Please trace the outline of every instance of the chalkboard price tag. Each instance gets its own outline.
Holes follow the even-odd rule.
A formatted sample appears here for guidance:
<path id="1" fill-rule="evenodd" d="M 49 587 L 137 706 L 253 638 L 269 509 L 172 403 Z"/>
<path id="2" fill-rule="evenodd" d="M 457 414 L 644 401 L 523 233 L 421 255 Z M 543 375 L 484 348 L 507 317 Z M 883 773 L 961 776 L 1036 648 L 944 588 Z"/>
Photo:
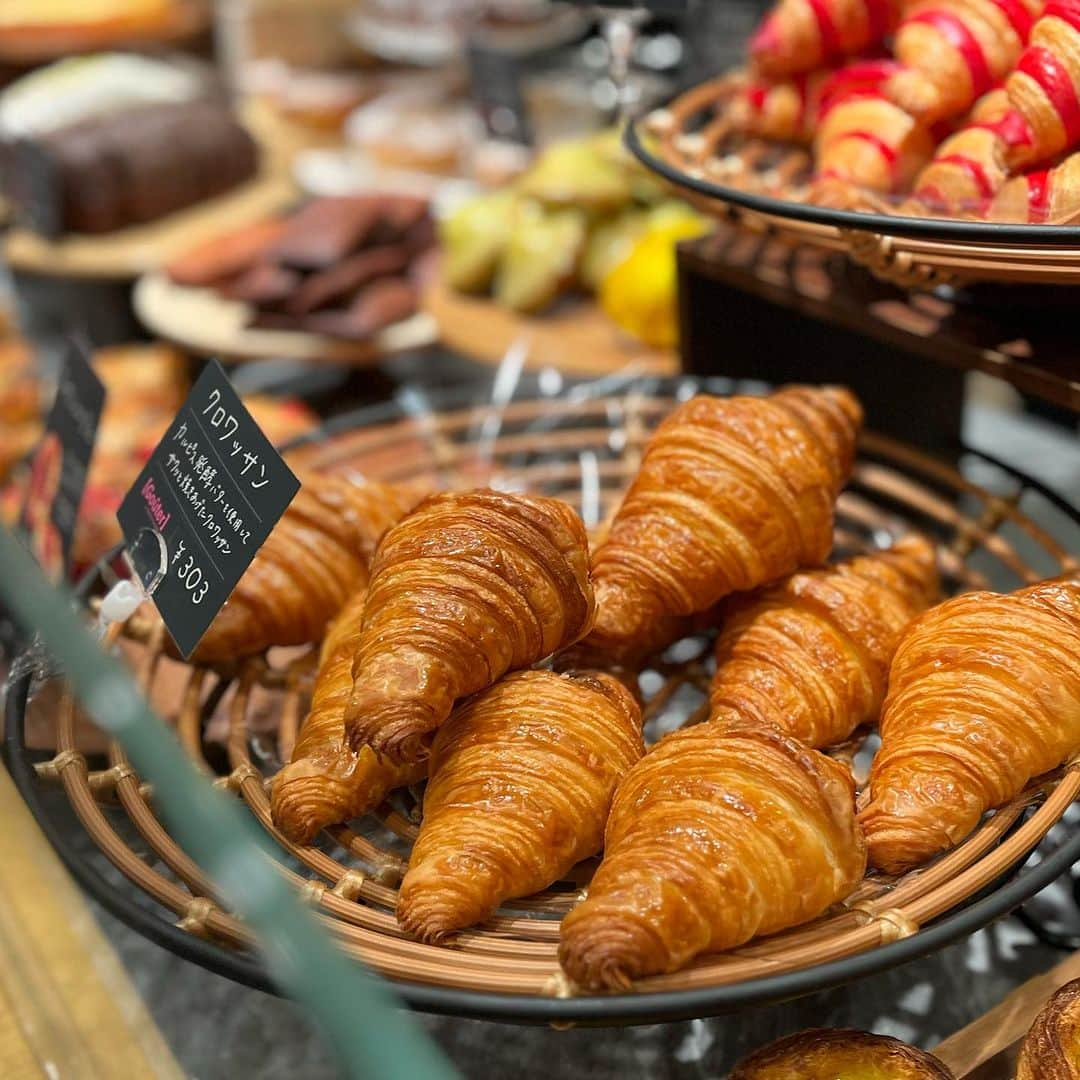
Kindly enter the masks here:
<path id="1" fill-rule="evenodd" d="M 149 592 L 180 652 L 189 657 L 301 486 L 299 482 L 247 411 L 217 361 L 209 362 L 122 503 L 117 516 L 136 572 Z"/>
<path id="2" fill-rule="evenodd" d="M 48 577 L 55 582 L 65 578 L 69 568 L 79 509 L 86 486 L 87 477 L 105 399 L 105 388 L 93 371 L 82 349 L 73 344 L 68 346 L 57 384 L 56 395 L 45 425 L 44 434 L 31 459 L 29 484 L 19 520 L 19 530 Z"/>

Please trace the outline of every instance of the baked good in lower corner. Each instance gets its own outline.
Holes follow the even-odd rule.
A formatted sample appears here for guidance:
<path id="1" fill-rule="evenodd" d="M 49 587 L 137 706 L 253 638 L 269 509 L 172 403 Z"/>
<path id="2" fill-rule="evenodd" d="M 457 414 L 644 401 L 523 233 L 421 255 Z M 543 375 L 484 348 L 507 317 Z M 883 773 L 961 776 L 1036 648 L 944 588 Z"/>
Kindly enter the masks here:
<path id="1" fill-rule="evenodd" d="M 864 1080 L 954 1080 L 951 1070 L 934 1056 L 891 1037 L 844 1029 L 817 1029 L 793 1034 L 757 1051 L 741 1061 L 731 1073 L 729 1080 Z"/>
<path id="2" fill-rule="evenodd" d="M 588 989 L 628 990 L 639 977 L 680 970 L 701 954 L 731 949 L 755 937 L 807 922 L 847 896 L 863 878 L 866 847 L 855 820 L 854 783 L 847 767 L 754 720 L 724 718 L 682 729 L 661 740 L 627 775 L 616 792 L 606 830 L 603 861 L 590 883 L 587 898 L 562 919 L 559 961 L 573 981 Z"/>
<path id="3" fill-rule="evenodd" d="M 489 917 L 503 901 L 544 889 L 599 849 L 615 786 L 643 753 L 640 710 L 628 691 L 615 679 L 601 672 L 562 676 L 549 671 L 526 671 L 511 674 L 458 708 L 434 738 L 421 827 L 399 895 L 398 918 L 406 932 L 430 942 Z"/>
<path id="4" fill-rule="evenodd" d="M 1024 1040 L 1017 1064 L 1016 1080 L 1077 1080 L 1080 1076 L 1080 980 L 1076 980 L 1060 988 L 1040 1012 Z"/>
<path id="5" fill-rule="evenodd" d="M 955 597 L 921 615 L 905 634 L 894 657 L 880 726 L 882 743 L 871 768 L 869 801 L 859 817 L 868 840 L 870 864 L 888 872 L 903 872 L 958 844 L 975 828 L 985 811 L 1001 806 L 1022 792 L 1030 780 L 1051 770 L 1080 752 L 1080 580 L 1056 579 L 1003 595 L 976 591 Z"/>

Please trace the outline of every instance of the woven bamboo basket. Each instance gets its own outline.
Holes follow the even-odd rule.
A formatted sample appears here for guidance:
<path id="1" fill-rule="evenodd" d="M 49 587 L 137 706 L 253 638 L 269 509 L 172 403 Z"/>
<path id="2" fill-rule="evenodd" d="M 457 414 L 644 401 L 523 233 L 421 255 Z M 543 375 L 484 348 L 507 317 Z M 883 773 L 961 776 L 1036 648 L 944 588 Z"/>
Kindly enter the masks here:
<path id="1" fill-rule="evenodd" d="M 242 800 L 273 841 L 279 867 L 347 953 L 381 971 L 417 1007 L 463 1015 L 556 1023 L 642 1022 L 710 1014 L 821 989 L 926 953 L 998 916 L 1036 892 L 1080 857 L 1080 841 L 1048 835 L 1080 792 L 1080 762 L 1038 780 L 1018 799 L 989 816 L 963 845 L 931 865 L 897 879 L 871 874 L 849 900 L 812 923 L 721 955 L 704 957 L 683 973 L 643 980 L 632 995 L 582 995 L 564 981 L 555 962 L 560 917 L 576 903 L 596 863 L 589 860 L 543 893 L 510 903 L 487 923 L 460 935 L 449 948 L 421 945 L 400 933 L 392 913 L 419 817 L 418 792 L 401 791 L 375 815 L 329 830 L 312 847 L 296 847 L 275 831 L 269 817 L 268 784 L 290 752 L 306 708 L 313 670 L 313 649 L 256 657 L 227 670 L 177 664 L 164 658 L 162 631 L 137 615 L 121 629 L 135 676 L 156 702 L 173 702 L 170 718 L 184 747 L 218 785 Z M 688 380 L 658 379 L 626 386 L 593 383 L 593 396 L 524 399 L 503 406 L 450 408 L 430 413 L 389 407 L 346 419 L 294 451 L 307 467 L 400 480 L 421 477 L 445 487 L 495 486 L 561 495 L 598 531 L 636 469 L 644 441 L 661 416 L 702 384 Z M 128 884 L 105 883 L 53 823 L 47 830 L 76 873 L 112 909 L 155 939 L 219 971 L 266 986 L 250 933 L 215 897 L 214 885 L 173 839 L 155 811 L 152 786 L 135 774 L 119 745 L 109 746 L 107 760 L 90 763 L 79 742 L 76 706 L 68 695 L 47 712 L 55 724 L 55 757 L 34 764 L 24 744 L 26 681 L 10 694 L 6 752 L 16 780 L 44 822 L 44 788 L 61 786 L 82 826 Z M 1077 568 L 1080 514 L 1051 493 L 989 458 L 966 451 L 949 465 L 874 434 L 865 435 L 852 482 L 839 501 L 836 554 L 869 550 L 914 527 L 936 539 L 946 591 L 1011 587 Z M 701 636 L 682 641 L 651 662 L 640 678 L 648 739 L 705 717 L 711 642 Z M 834 751 L 864 777 L 874 738 L 862 735 Z M 107 586 L 112 572 L 103 564 L 94 583 Z M 729 393 L 731 382 L 717 379 L 705 388 Z"/>
<path id="2" fill-rule="evenodd" d="M 751 230 L 772 232 L 794 243 L 809 244 L 843 252 L 882 279 L 907 289 L 991 282 L 1076 285 L 1080 268 L 1080 207 L 1070 220 L 1051 224 L 1012 224 L 911 216 L 882 204 L 870 210 L 841 210 L 815 206 L 805 201 L 813 163 L 807 148 L 743 135 L 736 129 L 729 110 L 740 83 L 738 74 L 726 74 L 691 89 L 627 127 L 626 143 L 634 154 L 705 212 L 736 221 Z"/>

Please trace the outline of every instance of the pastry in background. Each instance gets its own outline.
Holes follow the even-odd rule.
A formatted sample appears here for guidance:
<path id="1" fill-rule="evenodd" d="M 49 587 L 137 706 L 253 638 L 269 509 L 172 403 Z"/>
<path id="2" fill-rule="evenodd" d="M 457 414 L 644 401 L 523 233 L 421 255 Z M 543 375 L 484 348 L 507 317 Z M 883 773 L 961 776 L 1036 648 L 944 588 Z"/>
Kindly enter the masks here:
<path id="1" fill-rule="evenodd" d="M 505 900 L 537 892 L 563 877 L 578 861 L 599 851 L 611 801 L 617 784 L 643 753 L 640 709 L 625 688 L 613 677 L 597 672 L 566 676 L 547 671 L 514 672 L 459 707 L 437 733 L 432 748 L 422 823 L 399 894 L 397 916 L 404 931 L 426 942 L 438 942 L 448 934 L 488 918 Z"/>
<path id="2" fill-rule="evenodd" d="M 1080 1076 L 1080 980 L 1075 980 L 1060 988 L 1038 1014 L 1021 1047 L 1015 1080 L 1078 1080 Z"/>
<path id="3" fill-rule="evenodd" d="M 849 894 L 862 879 L 866 861 L 865 844 L 855 819 L 854 782 L 846 766 L 751 718 L 726 718 L 684 728 L 662 739 L 627 775 L 616 792 L 605 834 L 604 856 L 584 899 L 562 919 L 559 962 L 573 981 L 588 990 L 629 990 L 640 977 L 680 970 L 701 954 L 731 949 L 753 938 L 807 922 Z"/>
<path id="4" fill-rule="evenodd" d="M 290 761 L 274 777 L 270 808 L 274 824 L 291 842 L 308 845 L 325 826 L 349 821 L 377 808 L 393 789 L 420 781 L 427 775 L 426 763 L 396 766 L 366 747 L 355 753 L 345 743 L 344 713 L 352 690 L 352 647 L 362 620 L 367 590 L 362 588 L 353 594 L 327 631 L 321 650 L 309 711 L 302 725 Z"/>
<path id="5" fill-rule="evenodd" d="M 710 698 L 711 716 L 740 715 L 780 729 L 812 747 L 826 747 L 846 740 L 858 726 L 876 720 L 886 689 L 890 661 L 902 633 L 917 614 L 938 598 L 938 584 L 934 546 L 927 539 L 915 535 L 899 539 L 891 549 L 856 557 L 822 569 L 797 572 L 780 583 L 755 593 L 734 597 L 723 607 Z"/>
<path id="6" fill-rule="evenodd" d="M 21 338 L 12 337 L 0 340 L 0 484 L 5 481 L 14 467 L 28 455 L 41 436 L 42 428 L 39 388 L 33 352 Z"/>
<path id="7" fill-rule="evenodd" d="M 750 56 L 756 68 L 764 74 L 775 77 L 810 72 L 849 57 L 857 56 L 880 44 L 898 23 L 903 3 L 899 0 L 779 0 L 764 18 L 750 41 Z"/>
<path id="8" fill-rule="evenodd" d="M 373 563 L 363 624 L 355 644 L 353 694 L 346 716 L 349 743 L 357 750 L 366 745 L 395 761 L 415 761 L 427 756 L 435 731 L 446 721 L 456 701 L 491 685 L 507 671 L 527 667 L 578 640 L 590 627 L 594 609 L 585 529 L 574 509 L 559 500 L 479 489 L 432 496 L 384 536 Z"/>
<path id="9" fill-rule="evenodd" d="M 844 1029 L 816 1029 L 793 1034 L 755 1052 L 736 1065 L 728 1080 L 846 1080 L 878 1078 L 882 1080 L 954 1080 L 951 1070 L 935 1056 L 891 1037 Z"/>
<path id="10" fill-rule="evenodd" d="M 862 412 L 853 394 L 842 388 L 788 387 L 768 397 L 714 397 L 702 394 L 677 407 L 659 426 L 646 445 L 641 466 L 621 505 L 607 537 L 592 556 L 598 618 L 585 644 L 616 663 L 657 619 L 704 611 L 732 592 L 749 590 L 803 566 L 820 564 L 831 551 L 834 501 L 850 473 Z"/>
<path id="11" fill-rule="evenodd" d="M 384 532 L 407 513 L 425 493 L 415 485 L 397 485 L 318 474 L 304 474 L 300 490 L 274 528 L 193 653 L 195 663 L 228 663 L 275 646 L 303 644 L 320 640 L 349 597 L 366 584 L 371 557 Z"/>
<path id="12" fill-rule="evenodd" d="M 904 635 L 893 659 L 881 722 L 881 746 L 870 769 L 870 799 L 859 817 L 868 841 L 870 865 L 891 873 L 903 873 L 961 842 L 976 827 L 985 811 L 1002 805 L 1022 792 L 1029 781 L 1080 753 L 1080 582 L 1059 578 L 1003 595 L 976 591 L 952 598 L 920 616 Z"/>

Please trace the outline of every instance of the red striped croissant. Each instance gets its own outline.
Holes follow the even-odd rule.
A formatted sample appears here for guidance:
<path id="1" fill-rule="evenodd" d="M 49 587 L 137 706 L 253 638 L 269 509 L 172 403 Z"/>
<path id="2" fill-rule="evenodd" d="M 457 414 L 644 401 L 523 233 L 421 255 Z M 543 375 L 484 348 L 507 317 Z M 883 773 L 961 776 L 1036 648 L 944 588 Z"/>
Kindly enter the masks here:
<path id="1" fill-rule="evenodd" d="M 966 126 L 942 142 L 931 161 L 916 179 L 913 195 L 920 208 L 942 213 L 985 213 L 989 202 L 1008 178 L 1007 151 L 1012 142 L 1023 138 L 1024 126 L 1002 87 L 984 96 L 976 105 Z"/>
<path id="2" fill-rule="evenodd" d="M 845 58 L 858 55 L 884 40 L 897 24 L 901 5 L 900 0 L 780 0 L 763 20 L 750 42 L 750 53 L 756 67 L 763 73 L 774 77 L 805 73 Z"/>
<path id="3" fill-rule="evenodd" d="M 1080 99 L 1076 90 L 1080 83 L 1080 0 L 1050 0 L 1031 33 L 1030 43 L 1007 78 L 1005 85 L 1011 102 L 1019 116 L 1027 137 L 1012 144 L 1008 151 L 1009 164 L 1014 170 L 1058 156 L 1080 142 Z"/>
<path id="4" fill-rule="evenodd" d="M 812 141 L 819 118 L 822 91 L 833 72 L 822 70 L 781 80 L 755 77 L 742 86 L 730 105 L 726 115 L 739 131 L 771 140 L 808 144 Z"/>
<path id="5" fill-rule="evenodd" d="M 905 69 L 897 73 L 885 87 L 889 98 L 925 124 L 966 114 L 978 98 L 989 91 L 1013 69 L 1043 7 L 1042 0 L 915 0 L 907 5 L 892 50 Z"/>
<path id="6" fill-rule="evenodd" d="M 990 220 L 1001 222 L 1040 223 L 1062 223 L 1075 216 L 1080 207 L 1080 152 L 1070 156 L 1054 168 L 1036 170 L 1008 181 L 1000 190 L 990 206 L 988 216 Z"/>
<path id="7" fill-rule="evenodd" d="M 815 146 L 817 173 L 809 198 L 820 205 L 844 206 L 850 204 L 853 188 L 890 194 L 905 191 L 933 152 L 934 141 L 930 131 L 878 91 L 846 100 L 828 111 L 820 126 Z"/>

